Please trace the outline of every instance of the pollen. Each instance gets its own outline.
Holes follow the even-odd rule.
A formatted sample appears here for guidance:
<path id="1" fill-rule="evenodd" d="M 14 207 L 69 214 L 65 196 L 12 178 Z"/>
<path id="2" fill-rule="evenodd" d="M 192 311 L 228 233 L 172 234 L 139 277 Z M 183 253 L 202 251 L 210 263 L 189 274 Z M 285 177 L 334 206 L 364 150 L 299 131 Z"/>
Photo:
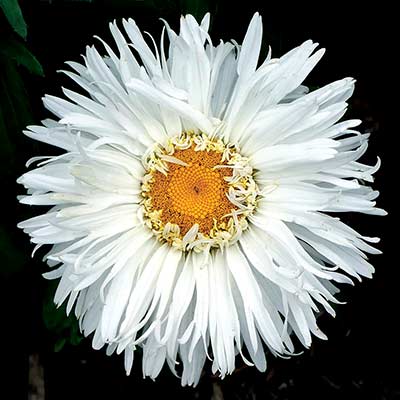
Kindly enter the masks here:
<path id="1" fill-rule="evenodd" d="M 171 223 L 179 226 L 182 236 L 195 224 L 199 224 L 199 230 L 204 234 L 209 234 L 215 223 L 220 221 L 236 207 L 228 200 L 227 195 L 230 185 L 223 179 L 233 172 L 223 168 L 214 168 L 222 163 L 222 154 L 215 151 L 205 150 L 195 151 L 194 146 L 190 148 L 176 151 L 173 156 L 187 165 L 168 163 L 168 171 L 165 175 L 159 171 L 155 172 L 149 195 L 151 199 L 153 209 L 161 211 L 161 219 L 164 224 Z"/>

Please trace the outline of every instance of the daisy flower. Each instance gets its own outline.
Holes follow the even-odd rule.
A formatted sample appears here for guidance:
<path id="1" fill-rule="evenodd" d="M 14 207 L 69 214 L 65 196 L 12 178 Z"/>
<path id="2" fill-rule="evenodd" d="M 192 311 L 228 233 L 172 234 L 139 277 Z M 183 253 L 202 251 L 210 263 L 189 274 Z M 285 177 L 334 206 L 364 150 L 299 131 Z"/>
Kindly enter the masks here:
<path id="1" fill-rule="evenodd" d="M 316 315 L 323 310 L 334 316 L 336 285 L 371 276 L 374 270 L 364 253 L 380 253 L 370 245 L 379 239 L 362 236 L 340 220 L 336 213 L 353 212 L 382 215 L 386 213 L 374 205 L 378 193 L 367 186 L 380 165 L 369 166 L 356 161 L 367 151 L 368 136 L 353 129 L 361 123 L 355 119 L 341 121 L 354 88 L 354 80 L 348 77 L 311 92 L 301 84 L 325 52 L 309 40 L 279 58 L 259 59 L 262 37 L 262 21 L 258 13 L 253 16 L 241 46 L 234 42 L 212 42 L 208 32 L 210 17 L 208 13 L 199 25 L 191 15 L 181 18 L 179 35 L 166 22 L 158 48 L 152 37 L 143 36 L 133 19 L 123 20 L 123 33 L 114 21 L 110 26 L 115 48 L 100 40 L 104 56 L 93 46 L 87 47 L 82 63 L 67 62 L 71 70 L 65 72 L 86 94 L 63 88 L 65 99 L 46 94 L 43 105 L 57 117 L 43 121 L 43 125 L 27 127 L 26 136 L 63 149 L 62 155 L 32 158 L 28 164 L 39 162 L 37 166 L 17 179 L 28 191 L 19 200 L 24 204 L 48 206 L 43 214 L 19 223 L 37 247 L 51 245 L 45 259 L 51 270 L 43 275 L 49 279 L 60 279 L 54 301 L 59 305 L 66 301 L 69 314 L 73 309 L 85 337 L 93 334 L 93 349 L 107 348 L 107 354 L 124 353 L 125 369 L 129 374 L 137 347 L 143 348 L 143 375 L 155 379 L 166 362 L 174 374 L 181 376 L 182 385 L 197 385 L 206 359 L 211 359 L 212 371 L 222 377 L 234 371 L 236 355 L 263 372 L 267 367 L 266 354 L 287 357 L 295 353 L 294 338 L 309 348 L 313 337 L 327 339 L 316 324 Z"/>

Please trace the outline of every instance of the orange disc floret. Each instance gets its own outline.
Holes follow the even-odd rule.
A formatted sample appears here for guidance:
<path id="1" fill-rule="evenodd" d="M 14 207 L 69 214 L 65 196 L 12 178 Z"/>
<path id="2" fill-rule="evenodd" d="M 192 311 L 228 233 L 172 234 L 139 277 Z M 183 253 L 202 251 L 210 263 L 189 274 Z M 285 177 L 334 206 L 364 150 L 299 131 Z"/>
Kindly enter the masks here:
<path id="1" fill-rule="evenodd" d="M 172 201 L 172 206 L 175 211 L 197 218 L 204 219 L 207 215 L 211 214 L 218 205 L 221 200 L 221 177 L 219 173 L 207 167 L 198 164 L 190 165 L 186 167 L 183 166 L 176 169 L 171 175 L 168 187 L 168 193 Z"/>
<path id="2" fill-rule="evenodd" d="M 215 221 L 220 223 L 222 218 L 236 208 L 227 197 L 229 186 L 223 178 L 232 174 L 231 168 L 213 168 L 217 165 L 223 165 L 221 152 L 203 150 L 195 151 L 193 146 L 188 149 L 174 151 L 173 156 L 188 165 L 184 166 L 173 163 L 168 163 L 168 171 L 166 175 L 156 170 L 153 174 L 153 180 L 149 194 L 153 210 L 161 210 L 161 219 L 164 224 L 169 222 L 178 225 L 183 236 L 196 222 L 199 226 L 199 231 L 207 235 L 213 227 Z"/>

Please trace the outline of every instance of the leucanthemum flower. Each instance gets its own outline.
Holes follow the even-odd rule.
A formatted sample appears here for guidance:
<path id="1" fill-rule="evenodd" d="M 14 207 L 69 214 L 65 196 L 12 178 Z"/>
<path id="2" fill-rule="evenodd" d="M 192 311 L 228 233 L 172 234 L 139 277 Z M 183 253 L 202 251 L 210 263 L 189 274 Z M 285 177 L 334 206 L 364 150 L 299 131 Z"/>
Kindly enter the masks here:
<path id="1" fill-rule="evenodd" d="M 107 347 L 107 354 L 124 352 L 126 372 L 130 372 L 136 348 L 143 347 L 143 375 L 156 378 L 166 361 L 173 372 L 181 375 L 182 385 L 196 385 L 207 357 L 212 361 L 212 372 L 224 376 L 233 372 L 237 355 L 263 372 L 267 366 L 265 352 L 286 357 L 295 353 L 294 337 L 309 348 L 313 336 L 325 339 L 316 322 L 316 314 L 323 309 L 334 316 L 336 285 L 371 276 L 374 270 L 364 253 L 379 253 L 370 244 L 379 240 L 362 236 L 331 213 L 354 212 L 382 215 L 386 212 L 375 207 L 376 192 L 367 186 L 380 164 L 371 167 L 357 161 L 367 150 L 368 135 L 354 131 L 360 120 L 341 121 L 354 87 L 354 80 L 348 77 L 311 92 L 301 84 L 325 52 L 309 40 L 280 58 L 259 59 L 262 36 L 261 16 L 254 14 L 242 44 L 221 42 L 215 45 L 208 34 L 209 14 L 198 24 L 192 16 L 181 17 L 179 35 L 165 23 L 159 48 L 149 45 L 133 20 L 123 20 L 124 33 L 112 22 L 110 28 L 118 52 L 102 41 L 106 55 L 102 57 L 95 47 L 87 47 L 83 64 L 68 62 L 73 71 L 64 72 L 85 91 L 85 95 L 64 88 L 65 99 L 47 95 L 43 103 L 58 118 L 43 121 L 43 126 L 30 126 L 25 133 L 31 138 L 62 148 L 62 155 L 34 158 L 28 163 L 39 162 L 38 167 L 22 175 L 18 180 L 29 192 L 19 200 L 24 204 L 52 206 L 49 211 L 19 224 L 37 246 L 52 245 L 45 258 L 51 269 L 44 277 L 60 280 L 54 301 L 59 305 L 68 299 L 67 312 L 74 310 L 84 336 L 93 335 L 93 348 Z"/>

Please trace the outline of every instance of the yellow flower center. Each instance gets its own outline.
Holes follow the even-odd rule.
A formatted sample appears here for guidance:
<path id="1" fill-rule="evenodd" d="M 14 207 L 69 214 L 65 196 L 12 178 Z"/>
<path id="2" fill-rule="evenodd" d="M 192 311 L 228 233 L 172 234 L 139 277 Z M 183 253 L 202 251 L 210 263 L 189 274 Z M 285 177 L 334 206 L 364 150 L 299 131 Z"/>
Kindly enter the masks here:
<path id="1" fill-rule="evenodd" d="M 168 163 L 168 171 L 165 175 L 159 171 L 155 172 L 149 195 L 151 199 L 153 209 L 161 211 L 161 219 L 164 224 L 169 222 L 179 226 L 181 234 L 184 235 L 196 222 L 203 234 L 209 234 L 215 221 L 219 222 L 226 215 L 236 208 L 226 197 L 229 187 L 224 177 L 232 173 L 231 169 L 219 168 L 213 168 L 222 163 L 222 154 L 215 151 L 195 151 L 193 146 L 188 149 L 176 151 L 173 156 L 188 165 Z"/>
<path id="2" fill-rule="evenodd" d="M 199 219 L 204 219 L 206 216 L 211 214 L 218 205 L 221 200 L 221 190 L 222 186 L 221 177 L 219 173 L 211 169 L 198 164 L 190 164 L 187 166 L 182 166 L 175 170 L 171 175 L 168 187 L 168 193 L 172 201 L 172 207 L 176 212 Z"/>
<path id="3" fill-rule="evenodd" d="M 171 138 L 164 146 L 156 145 L 143 160 L 147 172 L 142 181 L 142 211 L 145 223 L 148 227 L 161 242 L 166 242 L 183 251 L 209 251 L 216 248 L 222 248 L 235 242 L 248 225 L 247 218 L 255 209 L 259 192 L 253 177 L 253 171 L 246 157 L 241 156 L 234 145 L 224 143 L 222 139 L 213 139 L 202 133 L 184 132 L 178 136 Z"/>

